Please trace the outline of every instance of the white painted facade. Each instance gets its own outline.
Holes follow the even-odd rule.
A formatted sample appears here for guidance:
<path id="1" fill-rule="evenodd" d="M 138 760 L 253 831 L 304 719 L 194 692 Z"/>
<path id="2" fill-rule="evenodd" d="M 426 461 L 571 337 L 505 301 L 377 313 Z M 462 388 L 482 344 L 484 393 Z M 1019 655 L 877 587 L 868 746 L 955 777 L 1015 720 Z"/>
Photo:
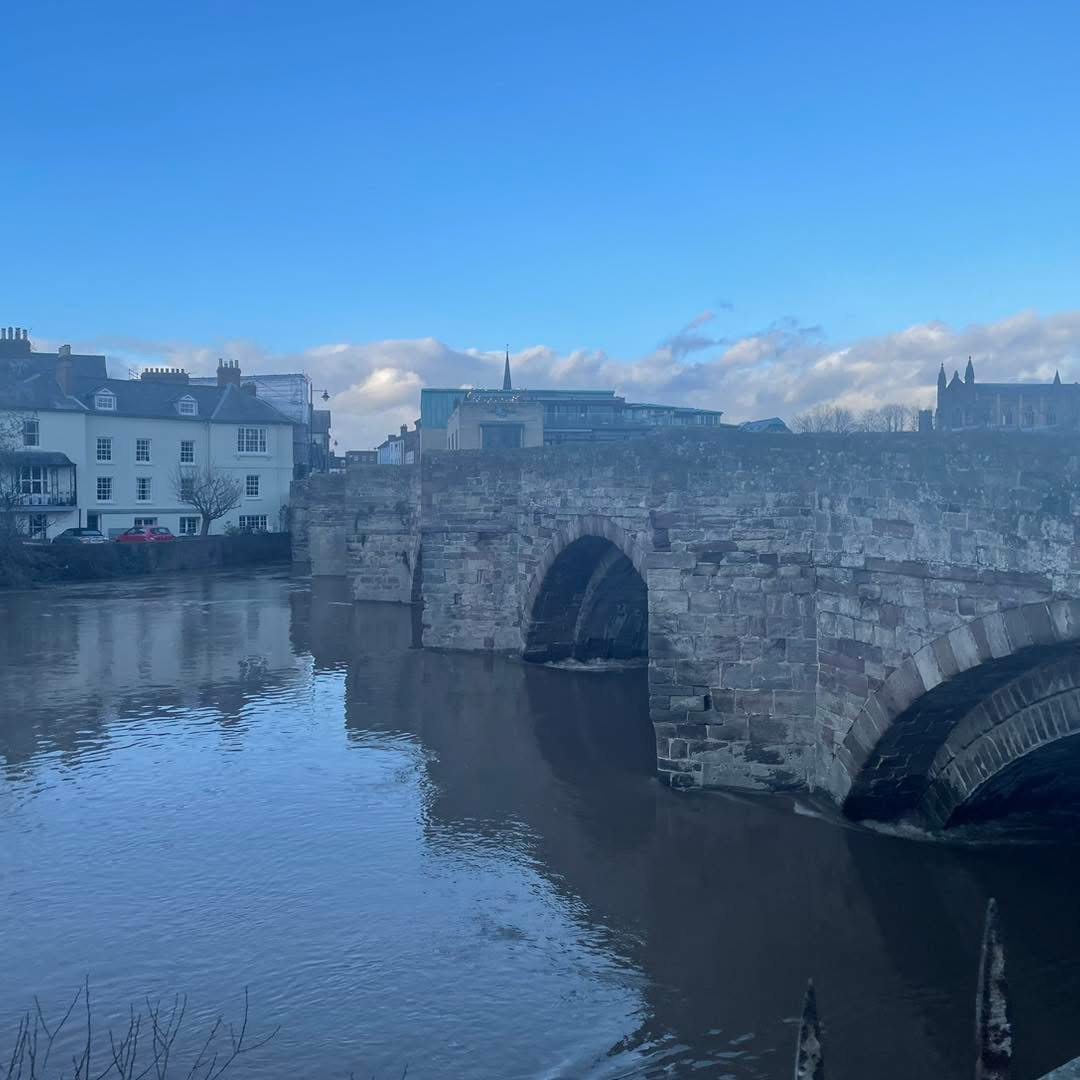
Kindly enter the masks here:
<path id="1" fill-rule="evenodd" d="M 293 437 L 290 423 L 229 423 L 189 416 L 172 418 L 130 416 L 91 407 L 85 411 L 15 410 L 19 416 L 37 420 L 37 444 L 24 447 L 28 451 L 55 451 L 65 454 L 75 465 L 76 506 L 72 507 L 26 506 L 27 516 L 47 519 L 47 540 L 69 527 L 94 525 L 107 535 L 130 528 L 138 520 L 168 527 L 177 535 L 200 532 L 201 524 L 195 509 L 178 500 L 174 479 L 180 467 L 203 470 L 208 466 L 234 475 L 241 484 L 241 504 L 210 526 L 211 534 L 220 534 L 230 527 L 279 531 L 287 527 L 285 516 L 293 470 Z M 246 430 L 241 449 L 240 428 Z"/>

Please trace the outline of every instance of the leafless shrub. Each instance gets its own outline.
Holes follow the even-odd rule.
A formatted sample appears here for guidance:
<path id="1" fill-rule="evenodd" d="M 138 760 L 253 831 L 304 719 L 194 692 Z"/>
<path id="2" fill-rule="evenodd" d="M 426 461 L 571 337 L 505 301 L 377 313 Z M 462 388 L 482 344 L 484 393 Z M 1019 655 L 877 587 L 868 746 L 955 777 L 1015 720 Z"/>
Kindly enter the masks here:
<path id="1" fill-rule="evenodd" d="M 841 406 L 831 405 L 819 405 L 808 411 L 797 414 L 792 418 L 792 429 L 798 433 L 846 433 L 856 429 L 855 417 L 851 410 Z"/>
<path id="2" fill-rule="evenodd" d="M 108 1049 L 95 1045 L 89 979 L 84 982 L 61 1018 L 50 1024 L 38 998 L 18 1022 L 14 1045 L 5 1065 L 0 1058 L 0 1076 L 5 1080 L 93 1080 L 166 1080 L 169 1076 L 195 1080 L 218 1080 L 239 1058 L 266 1045 L 277 1033 L 278 1028 L 253 1042 L 248 1037 L 249 1006 L 248 993 L 245 986 L 242 1020 L 238 1026 L 228 1024 L 218 1015 L 196 1053 L 185 1066 L 172 1061 L 187 1009 L 187 997 L 177 995 L 169 1006 L 147 998 L 142 1009 L 130 1008 L 127 1026 L 118 1033 L 110 1029 L 107 1034 Z M 77 1009 L 85 1017 L 79 1052 L 72 1055 L 69 1063 L 49 1065 L 55 1048 Z"/>
<path id="3" fill-rule="evenodd" d="M 890 403 L 875 409 L 866 410 L 859 418 L 858 429 L 863 431 L 884 432 L 900 432 L 917 430 L 918 420 L 918 410 L 913 407 L 895 403 Z"/>
<path id="4" fill-rule="evenodd" d="M 912 407 L 895 403 L 889 403 L 873 409 L 864 410 L 857 418 L 851 410 L 842 406 L 825 404 L 816 406 L 812 409 L 795 415 L 792 419 L 792 429 L 798 433 L 845 433 L 855 431 L 880 432 L 900 432 L 917 430 L 918 410 Z"/>

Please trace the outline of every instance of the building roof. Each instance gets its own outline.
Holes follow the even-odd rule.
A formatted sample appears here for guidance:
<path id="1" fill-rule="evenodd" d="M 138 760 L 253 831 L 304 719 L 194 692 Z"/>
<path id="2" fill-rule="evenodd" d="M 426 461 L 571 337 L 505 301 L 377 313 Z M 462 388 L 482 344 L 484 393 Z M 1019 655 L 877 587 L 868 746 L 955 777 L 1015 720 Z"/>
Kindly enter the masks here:
<path id="1" fill-rule="evenodd" d="M 0 361 L 0 408 L 42 411 L 73 411 L 102 414 L 93 408 L 93 398 L 98 392 L 107 390 L 115 396 L 117 406 L 108 415 L 171 419 L 196 423 L 205 422 L 267 424 L 294 424 L 292 420 L 271 405 L 237 386 L 194 386 L 186 382 L 161 379 L 112 379 L 96 375 L 96 369 L 86 376 L 73 372 L 70 395 L 65 394 L 55 376 L 56 360 L 53 356 L 48 371 L 40 370 L 29 375 L 21 359 L 15 362 Z M 196 416 L 185 416 L 178 413 L 177 402 L 185 396 L 194 399 L 198 407 Z M 47 359 L 49 354 L 36 354 Z"/>
<path id="2" fill-rule="evenodd" d="M 52 374 L 59 357 L 59 352 L 34 352 L 28 332 L 22 328 L 0 328 L 0 361 L 17 369 L 20 378 L 27 378 L 39 374 Z M 66 357 L 71 361 L 74 374 L 102 377 L 107 377 L 106 359 L 103 355 L 71 353 L 69 346 L 64 346 Z"/>
<path id="3" fill-rule="evenodd" d="M 65 453 L 54 451 L 28 450 L 15 450 L 12 455 L 12 461 L 17 466 L 63 466 L 72 467 L 75 465 Z"/>
<path id="4" fill-rule="evenodd" d="M 1070 388 L 1070 384 L 1060 382 L 1054 383 L 1021 382 L 1013 383 L 994 383 L 981 382 L 973 384 L 976 390 L 989 390 L 996 393 L 1007 392 L 1020 393 L 1034 391 L 1046 391 L 1058 388 Z M 1079 384 L 1071 384 L 1074 388 Z"/>
<path id="5" fill-rule="evenodd" d="M 669 403 L 665 404 L 642 402 L 627 402 L 624 407 L 628 409 L 651 409 L 675 412 L 681 412 L 723 416 L 722 410 L 708 409 L 691 406 L 678 405 Z"/>
<path id="6" fill-rule="evenodd" d="M 0 360 L 5 367 L 9 366 L 24 377 L 30 377 L 34 375 L 54 375 L 59 357 L 57 353 L 42 353 L 32 352 L 26 355 Z M 72 364 L 72 372 L 75 377 L 108 378 L 105 355 L 77 354 L 71 353 L 69 357 Z"/>
<path id="7" fill-rule="evenodd" d="M 311 396 L 312 387 L 310 377 L 304 373 L 245 374 L 242 377 L 242 383 L 255 383 L 260 399 L 268 403 L 301 425 L 310 424 L 312 407 Z M 217 376 L 199 376 L 189 378 L 189 385 L 218 386 Z"/>
<path id="8" fill-rule="evenodd" d="M 501 396 L 516 400 L 526 400 L 554 403 L 610 404 L 630 410 L 647 408 L 682 413 L 722 415 L 722 411 L 682 405 L 626 402 L 613 390 L 541 389 L 510 389 L 460 388 L 425 388 L 421 390 L 421 426 L 433 429 L 444 428 L 458 401 L 470 394 L 482 395 L 484 399 L 496 400 Z"/>
<path id="9" fill-rule="evenodd" d="M 23 372 L 13 373 L 0 362 L 0 408 L 42 411 L 84 411 L 84 407 L 76 400 L 63 394 L 53 375 L 37 374 L 22 378 Z"/>
<path id="10" fill-rule="evenodd" d="M 743 422 L 739 426 L 740 430 L 752 432 L 773 432 L 790 433 L 790 430 L 784 421 L 778 417 L 773 417 L 769 418 Z"/>
<path id="11" fill-rule="evenodd" d="M 75 378 L 72 382 L 73 396 L 93 412 L 93 397 L 104 389 L 112 392 L 117 399 L 116 415 L 124 415 L 186 420 L 197 422 L 292 424 L 292 420 L 268 403 L 232 384 L 222 387 L 193 386 L 189 383 L 150 379 L 128 380 Z M 196 416 L 180 416 L 176 403 L 185 396 L 196 400 L 198 411 Z"/>
<path id="12" fill-rule="evenodd" d="M 504 394 L 508 397 L 524 397 L 544 401 L 614 401 L 616 397 L 614 390 L 579 390 L 519 389 L 508 390 L 480 388 L 459 387 L 455 388 L 422 388 L 421 393 L 421 420 L 423 428 L 444 429 L 458 400 L 473 392 L 482 394 L 486 397 L 497 397 Z"/>

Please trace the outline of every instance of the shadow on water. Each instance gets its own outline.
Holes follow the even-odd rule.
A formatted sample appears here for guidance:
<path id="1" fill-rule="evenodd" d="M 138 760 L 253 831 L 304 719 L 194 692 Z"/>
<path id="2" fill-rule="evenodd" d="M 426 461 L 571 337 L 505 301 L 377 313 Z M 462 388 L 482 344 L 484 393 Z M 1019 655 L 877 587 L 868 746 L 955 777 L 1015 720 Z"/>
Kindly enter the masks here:
<path id="1" fill-rule="evenodd" d="M 643 973 L 648 1009 L 623 1049 L 648 1047 L 660 1068 L 723 1060 L 745 1075 L 785 1076 L 799 994 L 807 976 L 815 977 L 830 1036 L 831 1076 L 858 1076 L 873 1063 L 875 1077 L 966 1076 L 970 1072 L 973 993 L 982 918 L 988 896 L 998 896 L 1005 918 L 1018 1038 L 1016 1075 L 1038 1075 L 1080 1052 L 1080 1034 L 1071 1021 L 1080 1002 L 1080 923 L 1073 904 L 1080 878 L 1070 853 L 1050 847 L 958 848 L 891 837 L 802 811 L 793 800 L 674 794 L 652 781 L 653 751 L 647 712 L 646 671 L 579 674 L 475 656 L 406 652 L 408 615 L 390 608 L 358 606 L 349 635 L 354 643 L 346 721 L 356 736 L 383 726 L 415 733 L 429 752 L 427 821 L 435 843 L 462 829 L 529 837 L 534 863 L 605 932 L 606 945 Z M 394 701 L 393 719 L 373 718 L 370 704 L 386 691 Z"/>
<path id="2" fill-rule="evenodd" d="M 221 955 L 258 953 L 291 972 L 282 993 L 286 1031 L 266 1076 L 291 1076 L 287 1056 L 320 1041 L 327 983 L 344 1000 L 371 981 L 370 994 L 412 1003 L 432 981 L 442 1005 L 380 1015 L 377 1033 L 350 1007 L 351 1038 L 381 1055 L 380 1076 L 407 1046 L 413 1059 L 454 1061 L 415 1075 L 788 1077 L 802 986 L 813 975 L 826 1028 L 830 1078 L 970 1076 L 973 996 L 982 913 L 989 895 L 1001 903 L 1015 1010 L 1018 1076 L 1036 1076 L 1080 1051 L 1080 918 L 1074 909 L 1080 875 L 1073 852 L 1049 847 L 951 848 L 882 835 L 821 815 L 799 800 L 674 793 L 655 782 L 644 670 L 579 673 L 482 656 L 427 652 L 413 647 L 414 612 L 407 607 L 354 604 L 343 581 L 319 580 L 312 587 L 267 573 L 250 579 L 219 574 L 161 586 L 152 601 L 70 590 L 34 603 L 13 594 L 0 599 L 0 684 L 9 707 L 0 718 L 0 753 L 9 782 L 49 769 L 53 755 L 94 758 L 104 786 L 116 776 L 115 745 L 139 717 L 170 715 L 238 731 L 241 756 L 224 779 L 200 772 L 196 791 L 237 787 L 236 826 L 255 830 L 242 848 L 269 894 L 233 912 L 227 887 L 206 893 L 205 874 L 176 869 L 152 827 L 153 875 L 177 873 L 176 905 L 192 911 L 189 939 L 212 929 Z M 487 983 L 551 987 L 562 1025 L 551 1029 L 483 994 Z M 603 1045 L 562 1028 L 610 991 Z M 124 964 L 142 968 L 163 950 L 130 934 L 122 948 Z M 210 865 L 223 838 L 200 823 L 188 851 Z M 440 932 L 463 939 L 431 945 L 426 924 L 457 905 L 468 915 Z M 297 904 L 316 913 L 268 945 L 269 926 Z M 373 787 L 361 785 L 355 762 L 397 762 Z M 352 1044 L 335 1034 L 318 1063 L 329 1076 Z M 82 907 L 57 867 L 53 908 Z M 186 961 L 189 978 L 211 979 L 200 951 Z M 86 927 L 100 934 L 110 906 L 101 900 Z M 467 1055 L 483 1032 L 493 1038 L 482 1061 Z M 43 668 L 56 673 L 45 701 L 36 683 Z M 400 820 L 382 816 L 396 799 L 407 812 Z M 51 855 L 77 863 L 80 845 Z M 199 769 L 215 770 L 214 758 L 199 756 Z M 222 883 L 241 881 L 230 862 Z M 524 896 L 543 910 L 526 916 Z M 302 756 L 316 738 L 320 757 Z"/>

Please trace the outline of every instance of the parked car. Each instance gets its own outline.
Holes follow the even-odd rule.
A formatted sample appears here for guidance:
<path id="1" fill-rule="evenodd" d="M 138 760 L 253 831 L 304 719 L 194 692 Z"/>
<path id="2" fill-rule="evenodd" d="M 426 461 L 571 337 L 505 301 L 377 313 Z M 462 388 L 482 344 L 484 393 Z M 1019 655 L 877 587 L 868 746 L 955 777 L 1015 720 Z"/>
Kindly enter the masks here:
<path id="1" fill-rule="evenodd" d="M 102 534 L 99 530 L 81 527 L 77 528 L 73 527 L 65 530 L 53 538 L 52 543 L 57 544 L 73 543 L 78 544 L 90 544 L 109 543 L 108 538 Z"/>
<path id="2" fill-rule="evenodd" d="M 155 526 L 148 527 L 142 526 L 136 526 L 127 530 L 116 537 L 116 542 L 125 543 L 151 543 L 175 541 L 176 537 L 167 527 Z"/>

